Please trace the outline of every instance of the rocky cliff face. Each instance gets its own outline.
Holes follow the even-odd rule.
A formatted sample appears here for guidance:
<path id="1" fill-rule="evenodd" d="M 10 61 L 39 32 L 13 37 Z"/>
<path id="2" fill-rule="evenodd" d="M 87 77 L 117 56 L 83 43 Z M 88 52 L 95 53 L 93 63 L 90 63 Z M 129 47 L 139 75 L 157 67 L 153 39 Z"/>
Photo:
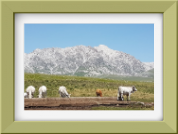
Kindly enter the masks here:
<path id="1" fill-rule="evenodd" d="M 24 66 L 25 72 L 32 73 L 56 74 L 65 75 L 89 76 L 99 76 L 104 74 L 109 75 L 118 75 L 135 76 L 154 68 L 148 63 L 143 63 L 132 56 L 123 52 L 119 51 L 113 50 L 104 45 L 100 45 L 97 47 L 93 47 L 80 45 L 80 46 L 71 47 L 65 48 L 55 48 L 37 49 L 33 51 L 34 52 L 28 54 L 24 54 Z"/>

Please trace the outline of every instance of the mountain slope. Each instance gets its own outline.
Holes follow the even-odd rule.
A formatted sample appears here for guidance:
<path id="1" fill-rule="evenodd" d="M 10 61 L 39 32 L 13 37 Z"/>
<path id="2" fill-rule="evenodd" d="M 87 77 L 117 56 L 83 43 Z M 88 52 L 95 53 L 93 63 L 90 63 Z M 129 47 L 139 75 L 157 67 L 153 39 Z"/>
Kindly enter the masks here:
<path id="1" fill-rule="evenodd" d="M 32 73 L 56 74 L 65 75 L 89 76 L 112 75 L 136 76 L 138 76 L 144 72 L 149 70 L 152 69 L 147 63 L 143 63 L 132 56 L 123 52 L 119 51 L 113 50 L 104 45 L 100 45 L 96 47 L 93 47 L 80 45 L 80 46 L 71 47 L 65 48 L 55 48 L 37 49 L 33 51 L 34 52 L 28 54 L 24 54 L 24 66 L 25 72 Z"/>
<path id="2" fill-rule="evenodd" d="M 145 67 L 147 71 L 154 68 L 154 62 L 143 62 L 144 66 Z"/>

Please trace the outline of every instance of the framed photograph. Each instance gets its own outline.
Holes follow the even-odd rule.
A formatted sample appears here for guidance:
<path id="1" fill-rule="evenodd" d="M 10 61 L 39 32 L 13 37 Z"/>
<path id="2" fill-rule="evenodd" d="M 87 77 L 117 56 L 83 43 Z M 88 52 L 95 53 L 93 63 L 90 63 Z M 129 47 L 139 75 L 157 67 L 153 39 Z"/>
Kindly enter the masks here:
<path id="1" fill-rule="evenodd" d="M 128 14 L 114 13 L 107 14 L 103 13 L 87 14 L 76 13 L 68 14 L 57 13 L 53 14 L 16 14 L 15 15 L 15 60 L 19 62 L 15 66 L 15 72 L 19 72 L 18 77 L 15 81 L 15 111 L 15 121 L 30 121 L 34 120 L 39 121 L 57 121 L 66 120 L 78 121 L 82 120 L 89 121 L 124 121 L 128 120 L 133 121 L 139 121 L 143 120 L 148 121 L 159 121 L 163 120 L 163 107 L 162 88 L 159 83 L 162 83 L 162 58 L 162 14 Z M 67 115 L 60 116 L 60 110 L 68 110 Z M 126 114 L 123 110 L 127 111 L 133 110 L 134 116 Z M 108 113 L 113 110 L 118 111 L 111 114 Z M 38 116 L 39 110 L 42 115 Z M 50 111 L 51 114 L 47 113 L 46 110 Z M 154 71 L 157 73 L 154 78 Z M 154 96 L 158 97 L 154 101 Z M 77 114 L 72 110 L 77 110 Z M 41 92 L 42 87 L 45 91 Z M 24 71 L 21 70 L 24 65 Z M 87 117 L 84 115 L 87 111 Z M 24 99 L 22 93 L 25 94 Z M 100 112 L 97 110 L 103 110 Z"/>
<path id="2" fill-rule="evenodd" d="M 16 31 L 20 32 L 20 25 L 24 26 L 24 30 L 20 33 L 24 33 L 24 37 L 15 35 L 17 42 L 15 42 L 16 51 L 19 62 L 16 66 L 16 72 L 20 72 L 21 63 L 24 63 L 24 87 L 25 110 L 118 110 L 154 110 L 154 84 L 158 84 L 154 77 L 154 70 L 160 78 L 159 71 L 162 72 L 162 69 L 158 67 L 154 68 L 154 62 L 162 61 L 162 49 L 155 49 L 158 54 L 154 56 L 154 35 L 158 35 L 162 36 L 162 30 L 157 34 L 157 25 L 162 29 L 162 14 L 154 14 L 155 18 L 161 18 L 159 24 L 147 24 L 141 22 L 137 24 L 128 24 L 130 23 L 122 24 L 116 23 L 110 16 L 114 18 L 118 18 L 123 21 L 122 16 L 124 16 L 128 18 L 135 15 L 135 20 L 139 21 L 145 17 L 144 21 L 152 14 L 78 14 L 72 14 L 45 14 L 23 14 L 23 17 L 20 13 L 15 15 L 15 27 Z M 29 18 L 33 21 L 33 17 L 43 20 L 43 23 L 27 23 L 27 19 L 23 24 L 17 24 L 18 20 L 16 19 L 25 18 Z M 51 20 L 50 16 L 64 20 L 62 24 L 56 22 L 49 24 L 46 20 L 42 19 L 42 16 Z M 72 21 L 77 20 L 80 22 L 77 18 L 81 18 L 87 22 L 90 18 L 90 23 L 75 23 Z M 20 47 L 24 45 L 20 43 L 20 39 L 24 38 L 25 44 L 24 43 L 25 54 Z M 157 42 L 155 38 L 155 46 L 161 48 L 161 42 Z M 91 23 L 91 20 L 96 21 L 96 19 L 106 23 L 99 22 Z M 68 23 L 64 24 L 65 17 L 70 20 Z M 23 57 L 24 61 L 20 62 L 19 57 Z M 105 22 L 101 16 L 107 18 Z M 114 23 L 106 22 L 109 17 L 109 21 Z M 20 92 L 15 94 L 19 96 Z M 155 87 L 158 91 L 159 87 Z M 43 102 L 47 99 L 47 103 Z M 33 102 L 35 106 L 31 106 Z M 21 89 L 20 87 L 16 89 Z M 15 97 L 20 98 L 20 96 Z"/>
<path id="3" fill-rule="evenodd" d="M 137 133 L 141 132 L 150 133 L 156 132 L 161 133 L 173 133 L 177 132 L 176 119 L 177 115 L 176 98 L 177 63 L 176 59 L 177 53 L 177 1 L 119 1 L 39 1 L 35 2 L 25 1 L 0 1 L 1 9 L 1 58 L 0 62 L 1 74 L 1 122 L 2 124 L 1 133 L 105 133 Z M 138 40 L 145 43 L 145 49 L 141 49 L 138 42 L 136 47 L 126 45 L 127 39 L 130 41 Z M 64 46 L 58 45 L 59 49 L 54 45 L 45 46 L 46 41 L 57 43 L 54 35 L 60 36 L 60 44 L 64 43 Z M 118 46 L 113 44 L 118 42 L 113 40 L 119 37 L 123 39 L 123 48 L 117 48 Z M 102 36 L 100 40 L 100 44 L 88 43 L 83 35 L 96 42 Z M 156 112 L 160 120 L 153 120 L 154 114 L 149 114 Z M 79 44 L 76 40 L 81 38 L 85 44 Z M 127 18 L 131 18 L 135 14 L 132 25 Z M 142 119 L 146 114 L 149 119 Z M 31 91 L 34 85 L 36 92 Z M 41 42 L 42 46 L 34 43 Z M 124 68 L 117 68 L 118 64 Z M 159 38 L 162 42 L 156 42 Z M 110 56 L 116 54 L 116 58 Z M 90 102 L 91 106 L 85 106 Z M 42 109 L 48 104 L 48 108 Z M 116 60 L 106 59 L 109 57 Z M 80 105 L 79 110 L 76 105 Z M 56 55 L 61 58 L 55 58 Z M 135 50 L 139 47 L 139 51 Z M 64 64 L 57 64 L 63 62 Z"/>

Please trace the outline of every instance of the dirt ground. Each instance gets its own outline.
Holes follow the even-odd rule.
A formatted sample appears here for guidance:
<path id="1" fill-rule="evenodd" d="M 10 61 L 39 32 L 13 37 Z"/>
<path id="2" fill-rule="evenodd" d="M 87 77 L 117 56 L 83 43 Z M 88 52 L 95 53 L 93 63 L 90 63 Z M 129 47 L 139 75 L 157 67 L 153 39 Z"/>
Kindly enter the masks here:
<path id="1" fill-rule="evenodd" d="M 154 103 L 141 102 L 131 101 L 117 101 L 117 98 L 115 97 L 75 97 L 71 98 L 46 98 L 38 99 L 40 98 L 26 99 L 24 101 L 24 109 L 27 110 L 92 110 L 92 108 L 97 107 L 105 106 L 106 107 L 125 107 L 129 106 L 134 107 L 150 107 L 154 106 Z"/>
<path id="2" fill-rule="evenodd" d="M 113 104 L 115 105 L 109 104 L 107 105 L 103 104 L 102 105 L 98 105 L 86 106 L 51 106 L 53 107 L 47 106 L 39 106 L 25 107 L 25 110 L 92 110 L 92 108 L 101 106 L 112 107 L 125 107 L 128 105 L 117 105 Z"/>

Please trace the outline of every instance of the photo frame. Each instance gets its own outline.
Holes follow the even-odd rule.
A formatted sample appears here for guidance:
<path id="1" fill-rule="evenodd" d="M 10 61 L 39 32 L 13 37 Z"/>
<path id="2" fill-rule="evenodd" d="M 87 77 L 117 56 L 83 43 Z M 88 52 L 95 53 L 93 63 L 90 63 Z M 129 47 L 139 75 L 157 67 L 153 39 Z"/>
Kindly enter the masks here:
<path id="1" fill-rule="evenodd" d="M 124 0 L 108 1 L 110 0 L 105 1 L 101 0 L 101 1 L 59 1 L 61 0 L 55 1 L 44 0 L 40 1 L 9 1 L 1 0 L 0 2 L 1 10 L 1 27 L 0 25 L 1 32 L 0 41 L 1 39 L 0 51 L 1 49 L 0 62 L 0 69 L 1 79 L 0 83 L 1 87 L 0 94 L 1 92 L 1 111 L 1 133 L 144 133 L 173 133 L 177 132 L 177 90 L 177 43 L 177 1 L 175 0 L 170 1 L 166 0 L 148 1 L 141 0 L 137 1 L 122 1 Z M 14 65 L 15 63 L 14 52 L 15 47 L 14 46 L 14 17 L 15 13 L 163 13 L 163 100 L 164 98 L 163 107 L 163 121 L 14 121 L 14 94 L 15 84 Z"/>

